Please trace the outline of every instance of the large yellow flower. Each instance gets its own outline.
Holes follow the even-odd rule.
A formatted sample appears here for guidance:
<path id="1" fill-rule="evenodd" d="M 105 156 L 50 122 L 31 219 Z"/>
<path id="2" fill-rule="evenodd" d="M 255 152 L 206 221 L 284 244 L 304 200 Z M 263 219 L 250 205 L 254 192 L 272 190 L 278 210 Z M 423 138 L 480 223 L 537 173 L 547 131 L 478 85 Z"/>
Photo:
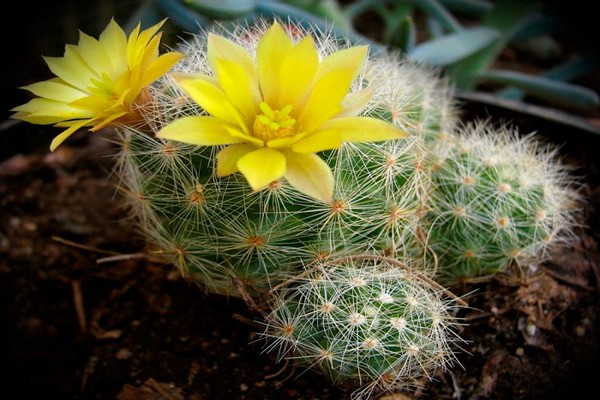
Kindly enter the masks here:
<path id="1" fill-rule="evenodd" d="M 56 77 L 45 81 L 39 82 L 23 87 L 38 97 L 12 110 L 17 112 L 11 117 L 36 124 L 52 124 L 68 128 L 53 139 L 50 147 L 52 151 L 74 132 L 83 127 L 91 127 L 89 131 L 96 131 L 115 122 L 132 122 L 140 119 L 134 104 L 139 100 L 146 87 L 163 75 L 182 58 L 183 54 L 172 52 L 159 56 L 159 45 L 162 33 L 156 33 L 164 25 L 165 20 L 141 32 L 139 24 L 128 37 L 115 21 L 111 20 L 97 40 L 81 32 L 78 45 L 66 45 L 64 57 L 44 57 L 45 61 Z"/>
<path id="2" fill-rule="evenodd" d="M 331 169 L 315 152 L 337 148 L 344 142 L 377 141 L 404 138 L 407 134 L 394 126 L 377 118 L 351 116 L 359 103 L 362 108 L 368 99 L 364 90 L 349 93 L 352 83 L 363 67 L 367 57 L 368 46 L 358 46 L 340 50 L 321 60 L 311 34 L 295 43 L 278 22 L 274 22 L 260 39 L 256 48 L 256 59 L 242 46 L 222 36 L 210 33 L 208 37 L 207 59 L 214 76 L 199 74 L 194 75 L 179 73 L 173 75 L 180 87 L 210 115 L 203 116 L 188 116 L 174 121 L 157 132 L 158 137 L 204 146 L 229 145 L 217 153 L 217 176 L 224 176 L 241 171 L 254 191 L 259 190 L 284 177 L 293 186 L 308 195 L 326 202 L 331 201 L 333 182 Z"/>

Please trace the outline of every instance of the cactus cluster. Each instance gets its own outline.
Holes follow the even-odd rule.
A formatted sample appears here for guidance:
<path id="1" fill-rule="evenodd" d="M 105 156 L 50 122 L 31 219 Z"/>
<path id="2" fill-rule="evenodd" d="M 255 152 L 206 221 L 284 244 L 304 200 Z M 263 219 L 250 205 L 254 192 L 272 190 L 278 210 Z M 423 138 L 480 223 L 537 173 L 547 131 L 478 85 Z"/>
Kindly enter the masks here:
<path id="1" fill-rule="evenodd" d="M 421 378 L 453 364 L 459 321 L 455 316 L 461 303 L 444 292 L 432 278 L 445 284 L 507 270 L 512 260 L 537 260 L 555 243 L 568 239 L 576 220 L 574 210 L 578 196 L 568 170 L 557 161 L 552 150 L 542 149 L 534 137 L 519 135 L 508 126 L 496 127 L 485 121 L 459 126 L 450 86 L 436 74 L 395 55 L 372 55 L 352 90 L 372 90 L 372 98 L 362 112 L 393 124 L 411 134 L 407 138 L 381 142 L 347 143 L 321 154 L 333 173 L 334 187 L 330 203 L 309 197 L 280 178 L 261 191 L 253 191 L 241 175 L 216 176 L 215 159 L 218 148 L 192 145 L 158 138 L 135 129 L 123 129 L 118 171 L 142 232 L 186 275 L 213 293 L 249 297 L 266 309 L 264 337 L 268 339 L 266 350 L 305 367 L 317 369 L 339 385 L 355 385 L 354 397 L 368 397 L 371 392 L 416 386 Z M 153 132 L 181 116 L 204 115 L 204 110 L 191 102 L 168 75 L 149 88 L 154 101 L 141 110 Z M 200 35 L 183 45 L 188 57 L 175 68 L 186 73 L 207 69 L 205 38 Z M 336 51 L 339 44 L 322 32 L 318 33 L 321 58 Z M 247 35 L 230 35 L 240 45 L 254 50 L 257 38 Z"/>
<path id="2" fill-rule="evenodd" d="M 557 150 L 505 125 L 497 127 L 486 121 L 461 125 L 450 84 L 434 72 L 394 54 L 371 54 L 359 70 L 364 52 L 322 30 L 287 24 L 287 31 L 260 20 L 252 25 L 202 32 L 184 41 L 179 49 L 184 58 L 173 55 L 167 61 L 178 61 L 172 70 L 143 89 L 132 113 L 143 118 L 135 123 L 121 121 L 122 112 L 116 113 L 119 152 L 115 170 L 135 225 L 158 253 L 210 293 L 241 297 L 263 313 L 265 351 L 323 373 L 335 384 L 352 386 L 356 398 L 368 398 L 373 391 L 409 388 L 453 365 L 460 344 L 458 310 L 467 304 L 444 288 L 455 282 L 504 272 L 514 262 L 541 261 L 554 246 L 568 242 L 577 223 L 581 199 L 577 181 L 557 157 Z M 19 116 L 37 122 L 38 107 L 20 106 Z M 278 74 L 288 75 L 285 88 L 277 85 Z M 333 76 L 347 83 L 349 92 L 342 92 Z M 332 119 L 323 118 L 315 104 L 322 106 Z M 82 124 L 96 124 L 85 112 Z M 140 36 L 157 46 L 145 30 Z M 152 61 L 153 51 L 140 59 Z"/>
<path id="3" fill-rule="evenodd" d="M 495 127 L 485 121 L 459 126 L 450 86 L 437 75 L 394 55 L 372 56 L 353 90 L 370 89 L 374 93 L 364 113 L 385 120 L 411 133 L 408 138 L 383 142 L 345 143 L 339 148 L 322 153 L 334 175 L 333 199 L 327 203 L 312 199 L 280 179 L 261 191 L 253 191 L 238 173 L 219 178 L 214 171 L 216 149 L 156 138 L 134 129 L 124 129 L 119 165 L 136 216 L 147 237 L 185 274 L 213 293 L 241 296 L 240 289 L 268 309 L 263 336 L 269 340 L 266 350 L 327 375 L 335 384 L 356 386 L 354 397 L 367 397 L 372 391 L 412 387 L 438 368 L 452 366 L 459 322 L 455 317 L 459 304 L 424 275 L 443 283 L 489 275 L 507 269 L 512 260 L 530 260 L 543 256 L 548 248 L 567 237 L 575 221 L 573 211 L 577 198 L 568 170 L 554 159 L 555 154 L 538 146 L 535 138 L 521 136 L 507 126 Z M 204 111 L 189 101 L 168 76 L 150 88 L 155 101 L 145 113 L 154 131 L 180 115 L 201 115 Z M 176 68 L 188 72 L 206 69 L 206 54 L 201 36 L 187 43 L 184 52 L 190 56 Z M 337 49 L 329 36 L 320 36 L 322 58 Z M 246 38 L 237 43 L 253 48 L 256 44 Z"/>

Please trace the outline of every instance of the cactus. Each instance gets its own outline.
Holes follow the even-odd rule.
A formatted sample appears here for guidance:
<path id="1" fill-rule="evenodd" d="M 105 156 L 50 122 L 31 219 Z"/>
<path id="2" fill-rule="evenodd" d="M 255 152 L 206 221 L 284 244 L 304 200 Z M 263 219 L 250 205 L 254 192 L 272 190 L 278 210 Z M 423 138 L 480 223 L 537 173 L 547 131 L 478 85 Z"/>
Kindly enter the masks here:
<path id="1" fill-rule="evenodd" d="M 323 257 L 372 253 L 392 256 L 407 253 L 412 245 L 422 209 L 422 197 L 428 190 L 429 182 L 424 170 L 424 129 L 436 130 L 451 113 L 449 103 L 450 92 L 442 85 L 432 84 L 431 73 L 387 56 L 370 58 L 353 91 L 369 88 L 374 93 L 363 114 L 385 119 L 411 133 L 409 137 L 385 142 L 344 143 L 340 148 L 323 152 L 323 157 L 333 172 L 334 188 L 330 202 L 318 201 L 291 187 L 286 180 L 277 180 L 262 191 L 253 191 L 239 173 L 219 178 L 214 167 L 216 150 L 158 138 L 135 129 L 122 130 L 118 175 L 122 177 L 123 187 L 142 232 L 187 276 L 202 284 L 210 292 L 239 296 L 239 288 L 232 283 L 232 278 L 244 282 L 256 295 L 303 271 L 301 267 Z M 168 75 L 149 89 L 154 100 L 143 112 L 153 132 L 181 116 L 202 115 L 203 110 L 191 102 Z M 188 57 L 176 67 L 179 72 L 193 72 L 207 68 L 205 40 L 201 35 L 181 45 Z M 318 37 L 320 54 L 324 57 L 338 49 L 333 38 L 322 32 Z M 231 34 L 240 44 L 252 48 L 256 46 L 246 34 Z M 429 110 L 437 101 L 439 113 L 433 118 Z"/>
<path id="2" fill-rule="evenodd" d="M 570 167 L 558 158 L 556 145 L 545 144 L 534 134 L 522 135 L 508 125 L 494 126 L 486 121 L 476 121 L 465 125 L 446 135 L 440 135 L 430 142 L 431 179 L 433 183 L 426 214 L 423 220 L 423 230 L 427 232 L 430 249 L 438 258 L 437 280 L 449 284 L 480 277 L 489 277 L 506 270 L 514 262 L 521 266 L 531 262 L 541 262 L 547 258 L 550 250 L 569 243 L 573 236 L 573 230 L 578 223 L 582 201 L 580 183 Z"/>
<path id="3" fill-rule="evenodd" d="M 180 268 L 184 275 L 192 277 L 212 292 L 237 296 L 239 290 L 230 284 L 232 278 L 240 279 L 251 287 L 265 290 L 302 271 L 302 266 L 320 258 L 336 255 L 375 253 L 395 254 L 413 239 L 421 208 L 420 185 L 427 180 L 418 165 L 422 164 L 419 140 L 410 138 L 394 143 L 345 145 L 342 149 L 330 152 L 326 162 L 335 168 L 334 179 L 336 183 L 332 201 L 328 204 L 313 200 L 296 191 L 284 182 L 277 182 L 264 191 L 253 192 L 242 177 L 233 175 L 224 179 L 216 177 L 209 162 L 215 153 L 210 149 L 156 139 L 136 132 L 124 132 L 119 168 L 123 188 L 143 234 Z"/>
<path id="4" fill-rule="evenodd" d="M 444 297 L 444 290 L 406 264 L 401 264 L 399 260 L 370 256 L 357 256 L 318 262 L 306 276 L 292 286 L 275 289 L 271 314 L 266 319 L 267 326 L 264 335 L 269 340 L 268 351 L 275 351 L 280 359 L 287 356 L 298 364 L 319 370 L 337 384 L 354 388 L 352 398 L 367 398 L 373 392 L 418 386 L 422 378 L 439 369 L 444 370 L 454 363 L 455 344 L 463 342 L 457 334 L 458 321 L 454 317 L 456 309 L 462 305 L 454 299 Z"/>

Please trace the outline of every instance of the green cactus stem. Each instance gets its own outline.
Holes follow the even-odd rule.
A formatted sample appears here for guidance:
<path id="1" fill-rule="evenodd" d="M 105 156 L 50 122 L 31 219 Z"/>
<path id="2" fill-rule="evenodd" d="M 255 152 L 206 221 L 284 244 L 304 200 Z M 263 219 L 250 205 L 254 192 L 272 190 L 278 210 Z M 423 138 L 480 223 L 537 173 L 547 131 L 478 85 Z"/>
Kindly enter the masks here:
<path id="1" fill-rule="evenodd" d="M 368 256 L 356 256 L 316 263 L 312 271 L 290 285 L 275 289 L 273 305 L 263 335 L 267 342 L 265 352 L 275 352 L 279 360 L 288 359 L 299 365 L 316 369 L 340 386 L 347 385 L 355 389 L 351 395 L 355 398 L 368 398 L 372 392 L 412 388 L 424 377 L 431 378 L 436 370 L 444 370 L 456 361 L 454 352 L 462 341 L 457 334 L 460 323 L 455 311 L 466 305 L 459 299 L 449 296 L 441 287 L 396 259 Z"/>
<path id="2" fill-rule="evenodd" d="M 430 248 L 438 257 L 438 281 L 449 283 L 480 277 L 487 277 L 506 270 L 513 261 L 521 265 L 545 260 L 553 249 L 569 243 L 573 236 L 573 230 L 578 224 L 581 205 L 581 187 L 571 168 L 558 158 L 558 147 L 543 143 L 539 135 L 522 135 L 508 125 L 494 126 L 485 120 L 465 125 L 450 135 L 441 135 L 430 143 L 432 160 L 431 175 L 433 186 L 426 215 L 423 221 Z"/>
<path id="3" fill-rule="evenodd" d="M 187 97 L 172 77 L 167 75 L 149 88 L 149 100 L 140 111 L 147 121 L 143 129 L 120 129 L 122 139 L 117 171 L 134 217 L 143 234 L 156 249 L 179 268 L 183 275 L 191 277 L 211 292 L 236 296 L 238 289 L 231 283 L 233 278 L 242 282 L 256 295 L 301 272 L 303 266 L 323 257 L 368 253 L 395 256 L 411 251 L 429 183 L 425 168 L 424 138 L 426 134 L 450 125 L 454 115 L 449 87 L 430 71 L 415 66 L 394 55 L 369 57 L 364 69 L 353 84 L 352 93 L 361 92 L 372 96 L 360 115 L 380 118 L 408 132 L 410 137 L 382 142 L 345 143 L 338 149 L 323 151 L 319 155 L 331 168 L 334 181 L 333 197 L 330 202 L 317 201 L 296 190 L 284 179 L 274 181 L 268 188 L 254 192 L 239 173 L 219 178 L 215 172 L 216 154 L 223 146 L 195 146 L 153 137 L 153 133 L 180 117 L 206 115 L 205 111 Z M 209 71 L 205 31 L 182 43 L 181 51 L 188 56 L 175 67 L 177 72 L 190 73 Z M 259 36 L 255 27 L 238 27 L 236 31 L 223 33 L 239 45 L 253 51 Z M 345 46 L 328 33 L 316 30 L 306 33 L 315 35 L 319 54 L 324 57 Z"/>

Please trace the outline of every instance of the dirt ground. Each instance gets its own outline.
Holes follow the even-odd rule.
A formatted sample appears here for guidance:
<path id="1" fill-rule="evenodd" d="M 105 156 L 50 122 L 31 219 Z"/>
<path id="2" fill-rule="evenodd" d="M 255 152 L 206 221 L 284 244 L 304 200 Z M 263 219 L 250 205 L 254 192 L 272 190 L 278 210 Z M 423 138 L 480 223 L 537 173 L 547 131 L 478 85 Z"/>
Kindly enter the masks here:
<path id="1" fill-rule="evenodd" d="M 256 328 L 246 322 L 256 318 L 240 300 L 207 295 L 192 282 L 182 279 L 174 267 L 143 258 L 145 244 L 126 220 L 126 212 L 120 205 L 117 181 L 111 174 L 115 149 L 109 144 L 110 130 L 95 135 L 77 134 L 58 150 L 49 154 L 48 146 L 56 131 L 52 128 L 4 122 L 1 133 L 0 184 L 0 361 L 2 390 L 20 399 L 212 400 L 227 399 L 348 399 L 350 392 L 333 386 L 315 372 L 282 368 L 271 355 L 263 354 Z M 512 121 L 523 132 L 537 131 L 559 144 L 566 159 L 581 167 L 577 172 L 585 177 L 585 226 L 577 229 L 577 240 L 527 276 L 508 274 L 480 283 L 451 288 L 457 294 L 472 293 L 466 298 L 471 308 L 463 312 L 466 324 L 460 335 L 469 342 L 453 370 L 438 374 L 418 392 L 376 395 L 373 399 L 386 400 L 424 399 L 541 400 L 590 398 L 585 393 L 597 391 L 597 372 L 600 365 L 600 213 L 600 161 L 596 153 L 600 146 L 600 136 L 571 125 L 537 118 L 479 102 L 465 101 L 465 118 L 480 116 Z M 46 79 L 48 73 L 24 69 L 8 85 L 28 84 L 27 79 Z M 19 104 L 13 96 L 5 108 Z"/>

